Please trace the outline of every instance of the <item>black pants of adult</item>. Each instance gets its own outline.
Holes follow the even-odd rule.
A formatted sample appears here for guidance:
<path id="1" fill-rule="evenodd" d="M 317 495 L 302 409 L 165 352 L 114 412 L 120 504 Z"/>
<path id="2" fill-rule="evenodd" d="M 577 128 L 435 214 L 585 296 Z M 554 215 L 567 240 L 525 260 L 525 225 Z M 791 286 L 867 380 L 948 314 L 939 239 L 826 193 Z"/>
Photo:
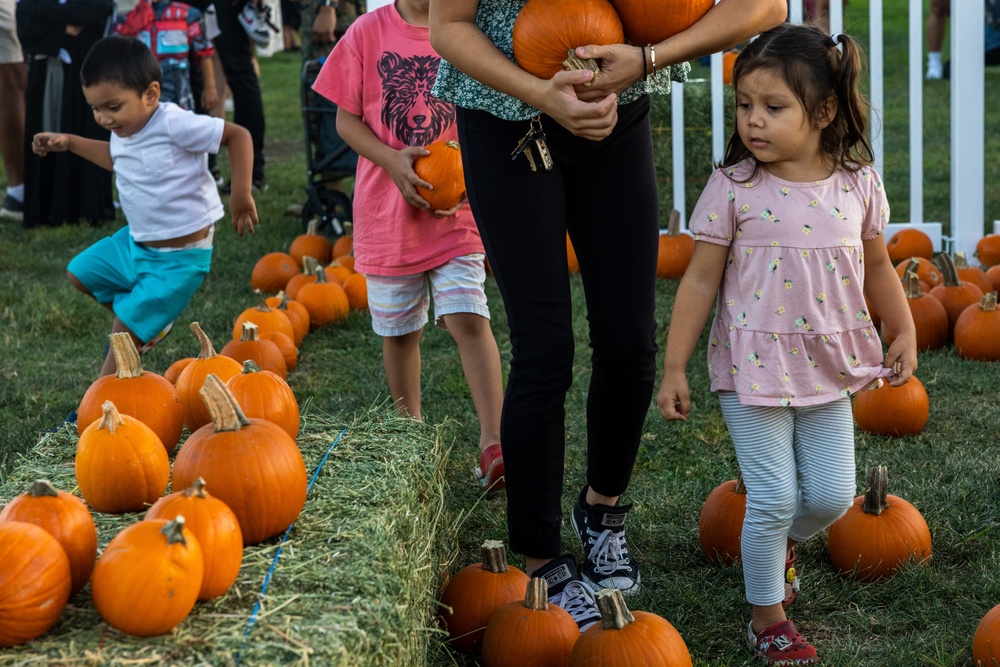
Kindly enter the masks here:
<path id="1" fill-rule="evenodd" d="M 238 21 L 238 15 L 245 2 L 234 3 L 229 0 L 220 0 L 214 4 L 221 34 L 212 41 L 221 62 L 229 87 L 232 92 L 234 112 L 233 122 L 247 129 L 252 136 L 254 159 L 252 174 L 253 183 L 264 182 L 264 152 L 265 120 L 260 83 L 253 65 L 253 47 L 246 32 Z M 271 39 L 280 39 L 275 34 Z"/>
<path id="2" fill-rule="evenodd" d="M 598 494 L 620 496 L 628 487 L 655 378 L 655 289 L 658 234 L 658 200 L 652 154 L 648 96 L 619 108 L 619 120 L 611 136 L 599 142 L 578 138 L 544 115 L 541 119 L 555 165 L 551 171 L 532 172 L 524 156 L 511 160 L 511 152 L 529 127 L 528 121 L 505 121 L 485 112 L 459 108 L 457 119 L 468 197 L 506 310 L 512 353 L 501 424 L 510 549 L 529 557 L 546 558 L 560 556 L 565 442 L 565 399 L 574 377 L 574 336 L 566 241 L 567 230 L 578 258 L 586 300 L 591 362 L 587 407 L 587 482 Z"/>

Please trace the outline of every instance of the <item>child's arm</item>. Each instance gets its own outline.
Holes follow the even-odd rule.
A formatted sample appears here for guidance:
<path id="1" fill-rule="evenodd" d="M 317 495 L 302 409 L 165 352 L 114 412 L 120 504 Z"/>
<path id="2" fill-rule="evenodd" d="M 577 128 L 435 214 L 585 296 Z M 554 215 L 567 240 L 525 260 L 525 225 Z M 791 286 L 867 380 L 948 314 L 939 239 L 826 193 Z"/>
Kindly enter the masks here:
<path id="1" fill-rule="evenodd" d="M 34 134 L 32 145 L 32 149 L 35 154 L 43 157 L 52 152 L 62 152 L 69 151 L 93 163 L 110 171 L 113 171 L 113 161 L 111 155 L 109 142 L 85 138 L 76 135 L 46 132 Z"/>
<path id="2" fill-rule="evenodd" d="M 255 227 L 259 222 L 255 204 L 251 192 L 252 184 L 253 146 L 250 132 L 243 127 L 229 122 L 225 122 L 221 145 L 227 147 L 231 169 L 231 185 L 230 208 L 233 227 L 241 237 L 247 231 L 252 234 Z"/>
<path id="3" fill-rule="evenodd" d="M 700 241 L 695 243 L 695 247 L 690 263 L 682 278 L 675 297 L 667 337 L 663 376 L 656 400 L 662 417 L 666 420 L 685 420 L 691 409 L 689 388 L 686 378 L 686 367 L 701 335 L 715 301 L 724 272 L 729 251 L 729 246 Z"/>
<path id="4" fill-rule="evenodd" d="M 863 241 L 865 276 L 864 290 L 875 312 L 879 314 L 884 324 L 896 337 L 890 346 L 884 360 L 883 365 L 891 369 L 899 361 L 901 370 L 888 379 L 890 385 L 899 386 L 907 382 L 917 367 L 917 352 L 915 327 L 902 285 L 889 257 L 884 238 L 880 235 L 873 239 Z"/>
<path id="5" fill-rule="evenodd" d="M 213 56 L 208 56 L 201 59 L 199 64 L 203 79 L 203 87 L 200 101 L 203 110 L 213 110 L 218 104 L 218 95 L 214 73 Z"/>
<path id="6" fill-rule="evenodd" d="M 416 186 L 430 189 L 431 185 L 417 176 L 412 167 L 413 161 L 417 157 L 429 154 L 427 150 L 421 147 L 408 147 L 401 150 L 396 150 L 384 144 L 364 122 L 360 116 L 346 111 L 341 107 L 337 109 L 337 132 L 346 143 L 357 153 L 386 170 L 407 202 L 420 209 L 429 209 L 429 204 L 416 192 Z"/>

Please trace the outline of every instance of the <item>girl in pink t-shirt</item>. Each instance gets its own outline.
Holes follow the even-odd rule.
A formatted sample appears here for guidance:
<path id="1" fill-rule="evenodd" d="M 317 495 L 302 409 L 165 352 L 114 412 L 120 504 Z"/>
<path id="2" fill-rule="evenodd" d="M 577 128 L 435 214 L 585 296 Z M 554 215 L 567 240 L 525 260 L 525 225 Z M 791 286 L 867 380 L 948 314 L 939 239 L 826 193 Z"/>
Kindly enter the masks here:
<path id="1" fill-rule="evenodd" d="M 466 200 L 447 211 L 433 211 L 415 189 L 432 187 L 412 170 L 415 158 L 429 153 L 424 147 L 436 141 L 457 140 L 454 105 L 431 95 L 440 59 L 429 43 L 428 0 L 398 0 L 359 17 L 350 27 L 325 62 L 312 88 L 337 105 L 337 130 L 345 142 L 359 154 L 353 202 L 353 246 L 356 270 L 366 276 L 374 331 L 383 337 L 384 365 L 391 395 L 401 412 L 421 420 L 420 340 L 432 297 L 436 325 L 449 331 L 456 341 L 480 424 L 480 455 L 477 473 L 482 487 L 492 490 L 502 489 L 504 472 L 499 433 L 503 394 L 499 353 L 490 325 L 484 285 L 486 276 L 483 245 Z"/>
<path id="2" fill-rule="evenodd" d="M 866 136 L 867 111 L 858 89 L 861 57 L 857 42 L 845 35 L 829 36 L 814 26 L 782 24 L 754 40 L 736 59 L 733 76 L 736 102 L 736 127 L 723 162 L 711 178 L 690 219 L 696 241 L 694 254 L 677 293 L 668 334 L 663 378 L 656 401 L 665 420 L 686 419 L 692 405 L 685 370 L 717 296 L 708 349 L 709 373 L 731 436 L 747 491 L 747 508 L 741 543 L 746 596 L 753 609 L 747 641 L 770 664 L 815 664 L 817 652 L 797 631 L 784 612 L 798 590 L 793 545 L 822 531 L 848 509 L 856 493 L 853 420 L 850 395 L 886 377 L 892 386 L 906 383 L 917 366 L 915 330 L 905 296 L 881 236 L 889 210 Z M 866 296 L 896 338 L 885 355 L 865 303 Z"/>

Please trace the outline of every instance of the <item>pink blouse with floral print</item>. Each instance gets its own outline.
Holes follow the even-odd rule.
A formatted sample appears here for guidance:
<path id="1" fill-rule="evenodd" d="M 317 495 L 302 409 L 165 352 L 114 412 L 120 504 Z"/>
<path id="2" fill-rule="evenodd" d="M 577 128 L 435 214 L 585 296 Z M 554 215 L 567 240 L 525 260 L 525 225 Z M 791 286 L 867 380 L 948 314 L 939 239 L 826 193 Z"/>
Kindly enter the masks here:
<path id="1" fill-rule="evenodd" d="M 863 297 L 864 265 L 862 241 L 878 237 L 888 220 L 889 208 L 879 175 L 868 166 L 853 172 L 838 168 L 829 179 L 816 182 L 783 181 L 760 168 L 752 181 L 741 182 L 751 167 L 744 163 L 734 167 L 714 171 L 691 216 L 689 225 L 697 241 L 729 246 L 730 251 L 710 333 L 708 360 L 712 391 L 736 391 L 743 404 L 787 406 L 822 404 L 853 393 L 889 372 L 882 368 L 883 350 Z"/>

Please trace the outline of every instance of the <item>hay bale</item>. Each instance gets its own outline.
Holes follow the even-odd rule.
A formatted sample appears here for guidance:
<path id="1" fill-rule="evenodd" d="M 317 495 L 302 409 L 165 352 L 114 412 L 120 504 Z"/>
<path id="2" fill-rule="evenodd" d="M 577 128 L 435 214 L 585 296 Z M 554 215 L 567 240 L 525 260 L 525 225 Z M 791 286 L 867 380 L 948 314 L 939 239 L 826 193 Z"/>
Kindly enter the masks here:
<path id="1" fill-rule="evenodd" d="M 238 580 L 223 598 L 198 603 L 190 616 L 170 634 L 149 639 L 126 636 L 107 626 L 92 604 L 89 585 L 71 599 L 60 621 L 40 639 L 2 652 L 0 664 L 35 665 L 365 665 L 424 665 L 430 638 L 435 633 L 433 600 L 439 572 L 442 513 L 445 495 L 444 466 L 447 458 L 433 427 L 398 417 L 389 405 L 377 406 L 349 421 L 321 414 L 307 405 L 303 406 L 303 427 L 298 439 L 312 483 L 303 511 L 284 541 L 279 537 L 246 549 Z M 73 462 L 77 438 L 75 429 L 67 427 L 43 437 L 31 451 L 17 461 L 9 477 L 0 484 L 0 505 L 24 491 L 35 479 L 46 478 L 63 491 L 76 489 Z M 95 513 L 100 549 L 122 528 L 143 517 L 141 513 L 118 516 Z"/>

